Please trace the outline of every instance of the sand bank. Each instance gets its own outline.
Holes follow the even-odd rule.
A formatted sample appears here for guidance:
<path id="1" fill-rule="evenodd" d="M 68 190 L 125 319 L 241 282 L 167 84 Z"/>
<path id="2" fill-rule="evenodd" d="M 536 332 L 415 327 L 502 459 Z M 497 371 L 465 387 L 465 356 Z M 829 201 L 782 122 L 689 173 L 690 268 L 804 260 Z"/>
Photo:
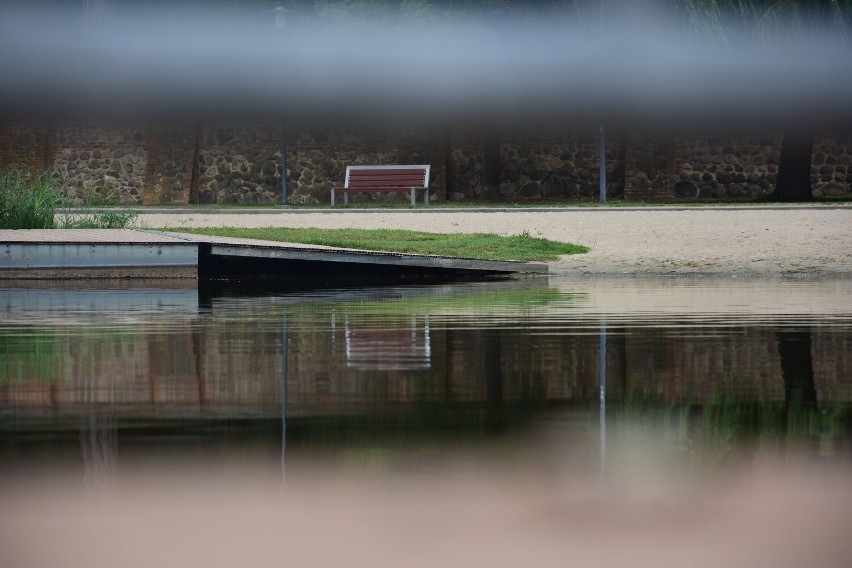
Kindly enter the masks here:
<path id="1" fill-rule="evenodd" d="M 697 276 L 702 275 L 851 277 L 852 273 L 852 207 L 733 207 L 600 209 L 594 208 L 561 209 L 550 211 L 505 210 L 465 211 L 450 210 L 378 211 L 279 211 L 212 213 L 188 211 L 184 213 L 144 212 L 139 222 L 149 227 L 265 227 L 396 228 L 437 232 L 488 232 L 510 235 L 527 231 L 535 236 L 585 245 L 592 249 L 588 254 L 563 257 L 550 264 L 552 274 L 577 275 L 658 275 Z"/>

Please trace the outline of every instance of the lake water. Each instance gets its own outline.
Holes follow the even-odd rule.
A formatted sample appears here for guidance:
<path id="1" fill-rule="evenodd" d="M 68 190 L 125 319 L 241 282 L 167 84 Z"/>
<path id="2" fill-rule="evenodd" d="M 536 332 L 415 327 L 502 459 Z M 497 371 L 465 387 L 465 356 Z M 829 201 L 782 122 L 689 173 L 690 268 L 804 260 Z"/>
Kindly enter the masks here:
<path id="1" fill-rule="evenodd" d="M 0 284 L 0 566 L 110 567 L 115 566 L 388 566 L 487 565 L 493 567 L 584 565 L 750 567 L 852 566 L 852 467 L 852 281 L 584 280 L 541 280 L 292 292 L 201 288 L 182 282 L 71 284 L 26 282 Z"/>
<path id="2" fill-rule="evenodd" d="M 59 462 L 84 473 L 115 474 L 143 464 L 202 460 L 222 465 L 250 463 L 262 468 L 417 470 L 434 462 L 507 457 L 532 468 L 558 461 L 585 472 L 605 471 L 638 448 L 666 456 L 681 466 L 718 467 L 737 461 L 796 455 L 826 461 L 849 459 L 852 446 L 852 283 L 847 281 L 627 280 L 552 280 L 272 293 L 220 290 L 214 293 L 175 283 L 77 285 L 25 284 L 0 287 L 0 457 L 3 469 L 52 468 Z"/>

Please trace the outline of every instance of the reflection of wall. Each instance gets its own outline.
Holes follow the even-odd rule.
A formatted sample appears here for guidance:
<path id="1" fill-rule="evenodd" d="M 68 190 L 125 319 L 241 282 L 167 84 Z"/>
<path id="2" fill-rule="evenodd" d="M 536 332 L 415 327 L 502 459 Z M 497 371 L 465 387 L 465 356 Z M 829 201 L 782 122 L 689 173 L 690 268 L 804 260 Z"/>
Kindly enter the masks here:
<path id="1" fill-rule="evenodd" d="M 627 371 L 624 391 L 671 403 L 690 401 L 705 403 L 720 395 L 731 401 L 784 401 L 784 386 L 781 378 L 781 368 L 774 333 L 771 329 L 724 329 L 702 328 L 698 333 L 711 337 L 698 341 L 677 337 L 670 337 L 666 330 L 645 329 L 629 330 L 625 338 L 625 356 Z"/>
<path id="2" fill-rule="evenodd" d="M 852 401 L 852 334 L 831 332 L 817 328 L 811 334 L 815 387 L 816 385 L 818 399 L 835 399 L 841 401 Z"/>
<path id="3" fill-rule="evenodd" d="M 203 410 L 213 412 L 219 409 L 227 412 L 229 407 L 243 408 L 252 407 L 263 413 L 280 407 L 282 389 L 281 378 L 282 334 L 277 331 L 257 332 L 252 322 L 238 321 L 218 322 L 214 320 L 196 336 L 192 357 L 199 361 L 198 372 L 199 389 L 202 394 Z"/>
<path id="4" fill-rule="evenodd" d="M 296 413 L 300 407 L 309 411 L 325 405 L 339 405 L 341 409 L 356 405 L 446 400 L 447 393 L 446 371 L 442 361 L 446 361 L 445 331 L 433 329 L 430 334 L 432 366 L 427 369 L 414 371 L 396 370 L 384 370 L 362 371 L 348 365 L 346 355 L 346 328 L 340 323 L 333 332 L 323 331 L 291 333 L 289 345 L 289 366 L 288 401 Z"/>
<path id="5" fill-rule="evenodd" d="M 19 375 L 14 381 L 0 375 L 0 400 L 5 404 L 32 405 L 117 405 L 119 411 L 122 405 L 143 405 L 146 412 L 160 405 L 198 405 L 198 393 L 194 366 L 190 357 L 191 350 L 190 337 L 183 335 L 156 337 L 132 333 L 118 334 L 105 330 L 101 333 L 80 335 L 79 330 L 59 328 L 53 336 L 53 373 L 48 377 L 39 376 L 38 370 L 44 365 L 25 356 L 18 358 L 16 367 L 20 376 L 28 363 L 35 368 L 29 381 L 23 381 Z M 11 354 L 5 354 L 8 363 Z"/>
<path id="6" fill-rule="evenodd" d="M 54 373 L 44 381 L 44 363 L 3 353 L 6 370 L 14 364 L 17 376 L 0 376 L 0 402 L 5 408 L 89 405 L 109 405 L 112 412 L 136 414 L 278 414 L 282 395 L 282 329 L 257 329 L 257 322 L 214 318 L 197 323 L 196 329 L 149 334 L 141 330 L 132 334 L 99 333 L 88 335 L 51 330 L 56 337 L 52 352 Z M 393 370 L 363 371 L 347 366 L 344 325 L 332 326 L 330 317 L 308 324 L 291 317 L 288 346 L 288 407 L 293 416 L 348 412 L 359 407 L 396 403 L 456 401 L 474 403 L 529 400 L 562 402 L 596 400 L 598 393 L 598 335 L 531 335 L 516 329 L 449 330 L 434 322 L 430 330 L 431 367 L 415 371 Z M 722 398 L 731 401 L 784 401 L 784 391 L 776 333 L 773 328 L 696 328 L 693 340 L 654 328 L 611 328 L 607 343 L 607 389 L 612 400 L 634 398 L 671 404 L 704 404 Z M 817 400 L 852 400 L 852 332 L 814 330 L 811 341 Z M 31 381 L 19 371 L 31 364 Z"/>

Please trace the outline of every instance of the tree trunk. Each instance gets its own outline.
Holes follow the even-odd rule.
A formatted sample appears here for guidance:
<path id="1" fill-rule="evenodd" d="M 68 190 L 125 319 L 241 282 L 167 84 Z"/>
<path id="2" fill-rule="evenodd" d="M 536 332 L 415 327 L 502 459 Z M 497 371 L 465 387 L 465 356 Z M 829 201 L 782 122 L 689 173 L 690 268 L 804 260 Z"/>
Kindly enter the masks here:
<path id="1" fill-rule="evenodd" d="M 482 184 L 483 195 L 489 197 L 495 197 L 499 195 L 500 175 L 500 147 L 501 143 L 500 136 L 495 133 L 489 133 L 485 138 L 484 142 L 483 165 L 481 182 Z"/>
<path id="2" fill-rule="evenodd" d="M 779 332 L 776 334 L 785 390 L 785 401 L 788 406 L 793 404 L 806 405 L 812 405 L 816 403 L 817 395 L 815 384 L 811 344 L 811 330 Z"/>
<path id="3" fill-rule="evenodd" d="M 784 432 L 786 439 L 786 450 L 799 454 L 804 450 L 815 450 L 814 439 L 810 431 L 812 418 L 817 405 L 817 393 L 815 382 L 811 344 L 811 329 L 801 331 L 780 331 L 776 332 L 785 392 Z"/>
<path id="4" fill-rule="evenodd" d="M 792 202 L 800 202 L 813 201 L 810 177 L 811 158 L 813 147 L 813 136 L 811 132 L 789 131 L 784 134 L 782 143 L 777 181 L 774 192 L 767 196 L 767 201 Z"/>
<path id="5" fill-rule="evenodd" d="M 487 403 L 485 427 L 488 433 L 495 434 L 503 433 L 504 428 L 503 412 L 504 392 L 503 370 L 501 358 L 501 352 L 500 329 L 487 329 L 482 332 L 483 373 L 486 384 L 486 393 Z"/>

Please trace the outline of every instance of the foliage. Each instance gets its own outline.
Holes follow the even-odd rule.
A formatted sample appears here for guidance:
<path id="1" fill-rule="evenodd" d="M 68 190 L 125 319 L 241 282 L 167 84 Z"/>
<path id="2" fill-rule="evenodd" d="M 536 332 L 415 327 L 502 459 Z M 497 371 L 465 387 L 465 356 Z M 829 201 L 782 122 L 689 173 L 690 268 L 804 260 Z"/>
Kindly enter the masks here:
<path id="1" fill-rule="evenodd" d="M 600 3 L 596 0 L 532 0 L 522 3 L 509 0 L 314 0 L 293 10 L 310 15 L 316 15 L 320 20 L 342 22 L 369 21 L 386 21 L 397 18 L 422 23 L 434 21 L 440 18 L 448 18 L 458 24 L 509 18 L 514 21 L 527 16 L 565 14 L 576 18 L 585 23 L 600 21 Z"/>
<path id="2" fill-rule="evenodd" d="M 136 213 L 124 211 L 96 211 L 92 209 L 94 201 L 84 200 L 82 205 L 74 209 L 65 206 L 65 199 L 63 195 L 64 177 L 54 169 L 48 169 L 40 172 L 14 168 L 0 174 L 0 229 L 100 228 L 125 228 L 137 217 Z"/>
<path id="3" fill-rule="evenodd" d="M 309 310 L 311 314 L 324 313 L 332 313 L 338 316 L 435 316 L 439 314 L 457 314 L 467 312 L 472 312 L 483 315 L 498 312 L 516 313 L 533 309 L 544 309 L 555 305 L 571 305 L 580 303 L 586 299 L 586 295 L 581 293 L 572 294 L 564 293 L 552 288 L 533 287 L 520 289 L 498 289 L 476 290 L 459 294 L 437 296 L 433 295 L 418 296 L 410 295 L 401 297 L 334 301 L 323 303 L 312 303 L 301 308 Z M 300 306 L 288 306 L 288 313 L 297 314 L 300 310 Z"/>
<path id="4" fill-rule="evenodd" d="M 369 250 L 416 253 L 455 257 L 494 260 L 544 261 L 557 259 L 559 255 L 575 254 L 588 252 L 586 247 L 539 238 L 519 236 L 505 237 L 493 234 L 477 233 L 444 234 L 399 230 L 382 229 L 374 230 L 352 229 L 290 228 L 262 228 L 252 229 L 224 228 L 210 228 L 178 229 L 183 232 L 211 235 L 320 245 Z"/>
<path id="5" fill-rule="evenodd" d="M 15 329 L 15 334 L 4 333 L 0 338 L 0 385 L 7 384 L 35 382 L 56 382 L 57 350 L 57 342 L 55 337 L 48 329 L 34 328 Z"/>
<path id="6" fill-rule="evenodd" d="M 58 224 L 59 228 L 98 229 L 115 229 L 128 227 L 136 219 L 137 215 L 135 212 L 125 211 L 108 211 L 88 212 L 86 208 L 75 210 L 68 210 L 60 216 Z"/>
<path id="7" fill-rule="evenodd" d="M 32 172 L 16 168 L 0 173 L 0 229 L 45 229 L 54 227 L 54 214 L 61 201 L 61 196 L 56 186 L 54 171 Z"/>
<path id="8" fill-rule="evenodd" d="M 687 16 L 691 30 L 703 36 L 728 43 L 738 37 L 768 43 L 788 40 L 790 36 L 799 34 L 807 28 L 817 27 L 823 33 L 832 33 L 845 38 L 848 23 L 852 17 L 852 0 L 825 0 L 814 2 L 803 2 L 792 0 L 672 0 L 673 7 Z"/>

